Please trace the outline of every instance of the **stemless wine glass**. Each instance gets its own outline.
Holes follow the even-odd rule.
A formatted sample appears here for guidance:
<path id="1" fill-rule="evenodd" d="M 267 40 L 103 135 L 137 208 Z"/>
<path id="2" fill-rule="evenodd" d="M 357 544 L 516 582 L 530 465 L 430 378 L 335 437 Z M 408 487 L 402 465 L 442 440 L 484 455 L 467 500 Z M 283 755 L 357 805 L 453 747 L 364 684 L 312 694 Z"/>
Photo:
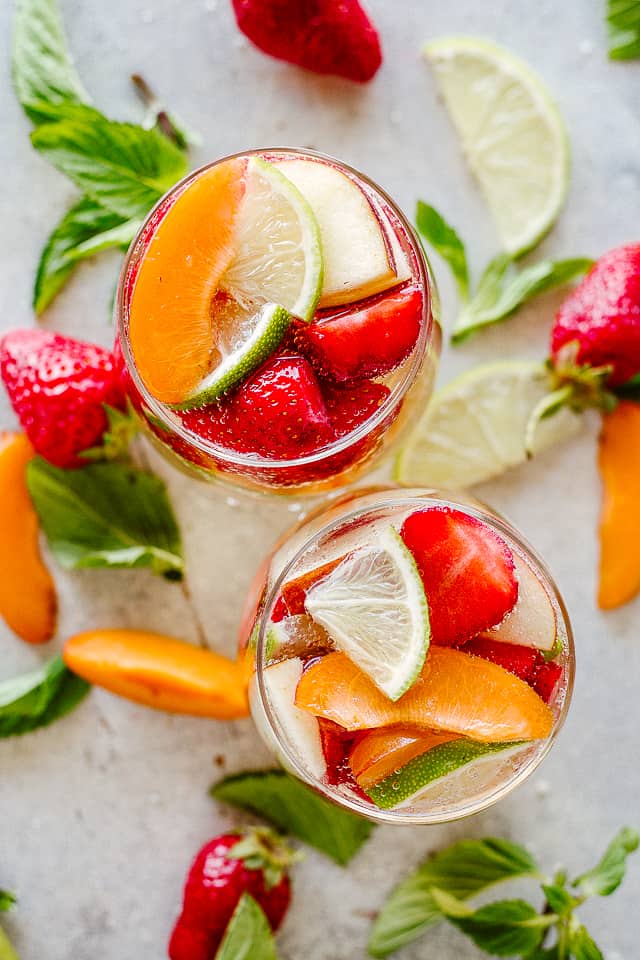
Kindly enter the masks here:
<path id="1" fill-rule="evenodd" d="M 341 162 L 310 151 L 282 149 L 266 149 L 237 154 L 207 165 L 192 173 L 168 192 L 146 219 L 131 247 L 123 267 L 116 298 L 116 314 L 130 400 L 135 410 L 160 449 L 180 466 L 206 480 L 223 481 L 248 490 L 289 495 L 314 494 L 351 483 L 390 450 L 406 427 L 423 408 L 431 393 L 441 342 L 440 328 L 436 317 L 437 295 L 427 262 L 414 230 L 403 214 L 383 190 L 367 177 Z M 377 381 L 384 384 L 384 399 L 364 422 L 358 422 L 353 429 L 309 453 L 292 459 L 240 451 L 211 440 L 189 428 L 176 410 L 158 400 L 145 385 L 136 364 L 130 337 L 130 309 L 138 271 L 146 250 L 167 211 L 203 174 L 222 163 L 242 157 L 258 157 L 274 164 L 287 159 L 304 159 L 331 165 L 358 186 L 377 219 L 391 263 L 401 264 L 405 284 L 415 284 L 422 293 L 422 316 L 418 338 L 408 357 L 393 371 Z M 360 307 L 359 302 L 339 308 Z"/>
<path id="2" fill-rule="evenodd" d="M 478 813 L 507 795 L 537 768 L 555 741 L 567 713 L 572 692 L 575 664 L 573 637 L 567 611 L 553 579 L 541 559 L 510 523 L 478 501 L 432 490 L 372 487 L 345 495 L 308 516 L 279 542 L 256 576 L 240 629 L 239 644 L 251 674 L 250 693 L 252 716 L 263 739 L 287 770 L 335 803 L 375 821 L 412 825 L 441 823 Z M 303 713 L 266 681 L 265 675 L 272 665 L 301 658 L 306 668 L 327 653 L 322 638 L 308 633 L 302 645 L 295 631 L 287 635 L 289 641 L 275 650 L 273 626 L 282 625 L 284 596 L 292 602 L 285 585 L 304 583 L 304 576 L 308 571 L 330 570 L 337 559 L 375 541 L 376 533 L 392 525 L 398 530 L 407 516 L 432 507 L 453 508 L 482 522 L 507 543 L 513 555 L 523 603 L 532 604 L 530 591 L 526 600 L 523 580 L 532 578 L 539 598 L 549 604 L 540 618 L 530 606 L 531 631 L 554 624 L 546 657 L 529 647 L 518 648 L 539 662 L 546 677 L 553 676 L 544 694 L 553 717 L 548 736 L 483 756 L 438 776 L 426 786 L 395 804 L 392 790 L 402 785 L 402 768 L 394 769 L 381 803 L 373 802 L 361 788 L 348 768 L 317 768 L 317 749 L 308 752 L 295 716 Z M 352 742 L 345 747 L 345 754 L 354 747 Z M 324 741 L 324 761 L 329 760 Z M 304 616 L 306 629 L 310 618 Z"/>

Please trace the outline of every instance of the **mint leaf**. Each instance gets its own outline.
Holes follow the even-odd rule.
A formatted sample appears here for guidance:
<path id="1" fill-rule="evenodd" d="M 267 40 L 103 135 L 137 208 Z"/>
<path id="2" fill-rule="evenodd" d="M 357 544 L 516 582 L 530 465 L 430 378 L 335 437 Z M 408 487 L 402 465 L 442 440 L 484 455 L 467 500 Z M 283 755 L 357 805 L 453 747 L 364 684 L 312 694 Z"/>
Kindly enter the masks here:
<path id="1" fill-rule="evenodd" d="M 457 285 L 460 296 L 463 300 L 467 300 L 469 296 L 469 273 L 464 245 L 457 233 L 434 208 L 422 201 L 418 201 L 416 216 L 416 225 L 419 232 L 449 265 Z"/>
<path id="2" fill-rule="evenodd" d="M 578 877 L 572 884 L 585 897 L 596 895 L 607 896 L 614 892 L 621 884 L 625 874 L 627 857 L 632 853 L 636 851 L 640 843 L 640 834 L 635 830 L 625 827 L 618 832 L 608 847 L 599 863 L 591 870 Z"/>
<path id="3" fill-rule="evenodd" d="M 574 960 L 604 960 L 604 956 L 589 934 L 586 928 L 582 924 L 570 928 L 569 937 L 569 949 Z"/>
<path id="4" fill-rule="evenodd" d="M 640 58 L 640 0 L 608 0 L 606 18 L 609 42 L 609 58 L 615 60 L 625 60 Z"/>
<path id="5" fill-rule="evenodd" d="M 211 795 L 216 799 L 259 815 L 283 831 L 295 836 L 324 853 L 340 865 L 346 865 L 368 838 L 373 828 L 371 823 L 326 801 L 309 788 L 283 771 L 273 770 L 243 773 L 226 778 L 211 788 Z"/>
<path id="6" fill-rule="evenodd" d="M 112 461 L 117 460 L 129 462 L 129 446 L 139 431 L 138 421 L 133 414 L 129 412 L 125 413 L 104 403 L 104 408 L 106 412 L 108 421 L 108 429 L 103 435 L 102 444 L 88 449 L 79 454 L 80 458 L 89 461 Z"/>
<path id="7" fill-rule="evenodd" d="M 427 929 L 442 919 L 442 914 L 431 893 L 431 888 L 436 887 L 462 900 L 467 899 L 495 884 L 514 877 L 538 876 L 537 864 L 525 849 L 509 841 L 495 838 L 488 838 L 483 840 L 463 840 L 437 853 L 397 886 L 392 892 L 375 921 L 369 943 L 369 953 L 375 957 L 384 957 L 421 936 Z"/>
<path id="8" fill-rule="evenodd" d="M 0 738 L 27 733 L 39 727 L 46 726 L 71 711 L 82 700 L 89 690 L 89 685 L 69 670 L 60 657 L 56 657 L 41 668 L 0 683 Z"/>
<path id="9" fill-rule="evenodd" d="M 434 888 L 432 894 L 440 909 L 450 922 L 471 938 L 476 945 L 486 952 L 499 956 L 512 956 L 529 953 L 539 946 L 544 930 L 555 923 L 556 918 L 552 916 L 540 916 L 532 905 L 522 900 L 511 900 L 497 901 L 475 911 L 456 898 Z"/>
<path id="10" fill-rule="evenodd" d="M 51 465 L 37 456 L 27 467 L 28 487 L 51 551 L 64 568 L 73 569 L 92 567 L 108 567 L 117 568 L 150 567 L 154 573 L 161 574 L 170 579 L 182 579 L 184 565 L 179 531 L 163 482 L 155 475 L 117 463 L 93 464 L 81 469 L 64 470 Z"/>
<path id="11" fill-rule="evenodd" d="M 215 960 L 277 960 L 274 938 L 268 921 L 263 911 L 254 899 L 247 894 L 243 894 L 230 920 L 221 944 L 215 956 Z"/>
<path id="12" fill-rule="evenodd" d="M 564 285 L 586 273 L 593 264 L 593 260 L 586 258 L 572 258 L 558 261 L 545 260 L 511 275 L 500 259 L 486 280 L 484 289 L 480 287 L 476 296 L 462 312 L 455 327 L 452 337 L 453 342 L 460 342 L 481 328 L 502 321 L 514 313 L 528 301 L 539 294 Z"/>
<path id="13" fill-rule="evenodd" d="M 0 912 L 5 912 L 9 911 L 13 907 L 16 902 L 16 898 L 14 894 L 8 891 L 0 889 Z"/>
<path id="14" fill-rule="evenodd" d="M 203 142 L 199 134 L 185 126 L 175 115 L 167 110 L 146 81 L 140 74 L 132 74 L 131 79 L 136 91 L 147 108 L 147 114 L 141 125 L 147 129 L 155 128 L 175 143 L 181 150 L 185 151 L 191 146 L 199 146 Z"/>
<path id="15" fill-rule="evenodd" d="M 552 912 L 561 915 L 571 912 L 577 904 L 576 900 L 562 885 L 555 884 L 542 884 L 542 890 L 545 895 L 547 903 Z"/>
<path id="16" fill-rule="evenodd" d="M 4 931 L 0 928 L 0 960 L 19 960 L 18 956 Z"/>
<path id="17" fill-rule="evenodd" d="M 186 171 L 185 157 L 177 147 L 155 130 L 145 130 L 138 126 L 109 120 L 97 114 L 90 124 L 79 118 L 66 119 L 41 125 L 31 135 L 32 143 L 50 162 L 66 175 L 86 194 L 108 209 L 126 219 L 143 218 L 157 201 Z"/>
<path id="18" fill-rule="evenodd" d="M 82 197 L 65 215 L 51 234 L 43 250 L 38 267 L 34 286 L 33 303 L 36 313 L 41 314 L 51 302 L 70 276 L 80 259 L 110 246 L 123 249 L 128 245 L 138 227 L 140 221 L 129 221 L 103 207 L 91 198 Z"/>
<path id="19" fill-rule="evenodd" d="M 70 57 L 56 0 L 18 0 L 15 14 L 12 57 L 12 71 L 13 81 L 18 98 L 28 116 L 33 120 L 32 105 L 38 101 L 57 103 L 66 101 L 75 102 L 85 102 L 89 99 Z"/>

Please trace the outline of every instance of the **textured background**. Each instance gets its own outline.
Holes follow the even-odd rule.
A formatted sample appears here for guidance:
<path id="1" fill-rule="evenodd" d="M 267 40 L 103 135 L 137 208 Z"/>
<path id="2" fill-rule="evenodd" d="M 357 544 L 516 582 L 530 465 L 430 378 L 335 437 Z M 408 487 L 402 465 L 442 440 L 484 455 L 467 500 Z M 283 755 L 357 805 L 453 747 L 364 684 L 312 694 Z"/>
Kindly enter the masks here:
<path id="1" fill-rule="evenodd" d="M 378 180 L 411 213 L 418 196 L 431 200 L 462 230 L 477 269 L 496 249 L 495 232 L 468 173 L 418 47 L 423 40 L 454 31 L 479 34 L 504 42 L 535 65 L 556 95 L 568 125 L 573 149 L 573 174 L 567 207 L 544 252 L 560 255 L 595 254 L 638 235 L 640 200 L 640 64 L 614 65 L 606 61 L 601 2 L 566 1 L 369 0 L 384 40 L 386 65 L 366 89 L 302 73 L 257 54 L 237 33 L 226 0 L 60 0 L 80 74 L 100 107 L 118 118 L 140 115 L 126 77 L 140 70 L 181 117 L 204 134 L 196 163 L 248 146 L 306 145 L 341 156 Z M 221 771 L 240 770 L 267 760 L 249 721 L 222 725 L 155 714 L 96 690 L 75 714 L 47 730 L 0 744 L 0 885 L 18 890 L 20 909 L 6 922 L 24 960 L 155 960 L 163 956 L 189 859 L 204 840 L 234 822 L 229 812 L 215 807 L 205 790 Z M 588 866 L 620 823 L 639 823 L 640 768 L 637 763 L 638 679 L 640 663 L 638 602 L 606 616 L 595 611 L 596 521 L 599 501 L 594 420 L 571 445 L 481 490 L 480 494 L 511 517 L 549 561 L 573 616 L 578 652 L 577 690 L 568 722 L 552 755 L 529 782 L 494 810 L 446 828 L 380 829 L 346 872 L 312 853 L 296 871 L 295 903 L 279 942 L 286 960 L 344 960 L 364 957 L 369 918 L 392 885 L 428 851 L 461 836 L 493 833 L 528 842 L 548 867 L 564 861 L 576 870 Z M 178 508 L 187 550 L 190 585 L 211 646 L 231 653 L 244 590 L 264 550 L 292 518 L 285 503 L 235 504 L 162 466 Z M 33 323 L 30 298 L 34 266 L 45 236 L 75 195 L 65 180 L 29 149 L 28 126 L 12 96 L 8 73 L 11 1 L 0 3 L 0 28 L 6 57 L 0 94 L 0 160 L 3 176 L 0 245 L 0 329 Z M 58 642 L 78 629 L 107 625 L 138 626 L 195 638 L 193 619 L 180 588 L 155 579 L 145 572 L 85 572 L 56 575 L 62 604 Z M 112 339 L 108 307 L 119 258 L 106 256 L 84 267 L 46 316 L 46 326 L 108 344 Z M 555 297 L 550 297 L 442 359 L 441 380 L 479 362 L 505 356 L 543 356 Z M 624 891 L 583 911 L 608 960 L 637 957 L 640 863 L 634 863 Z M 451 929 L 439 928 L 404 954 L 406 958 L 472 959 L 478 952 Z M 40 654 L 21 645 L 0 623 L 0 676 L 35 665 Z M 439 268 L 446 317 L 451 321 L 455 303 L 448 275 Z M 14 423 L 4 397 L 0 399 L 0 425 Z"/>

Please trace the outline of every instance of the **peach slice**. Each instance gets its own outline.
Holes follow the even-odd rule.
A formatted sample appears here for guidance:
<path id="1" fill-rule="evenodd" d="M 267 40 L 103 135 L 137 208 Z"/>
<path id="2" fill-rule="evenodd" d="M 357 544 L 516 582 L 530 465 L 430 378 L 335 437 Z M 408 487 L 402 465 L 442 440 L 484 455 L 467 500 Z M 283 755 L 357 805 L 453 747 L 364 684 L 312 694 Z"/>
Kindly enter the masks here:
<path id="1" fill-rule="evenodd" d="M 304 671 L 296 691 L 296 706 L 317 716 L 329 719 L 351 731 L 406 724 L 421 729 L 446 731 L 487 743 L 540 739 L 548 737 L 553 727 L 553 715 L 550 709 L 526 683 L 496 664 L 454 649 L 431 646 L 421 674 L 407 693 L 395 702 L 388 699 L 363 672 L 342 653 L 330 653 Z"/>
<path id="2" fill-rule="evenodd" d="M 23 433 L 0 432 L 0 614 L 15 633 L 29 643 L 43 643 L 51 639 L 55 629 L 57 603 L 54 583 L 41 558 L 38 541 L 39 531 L 38 518 L 27 489 L 25 475 L 27 465 L 34 455 L 33 447 Z"/>

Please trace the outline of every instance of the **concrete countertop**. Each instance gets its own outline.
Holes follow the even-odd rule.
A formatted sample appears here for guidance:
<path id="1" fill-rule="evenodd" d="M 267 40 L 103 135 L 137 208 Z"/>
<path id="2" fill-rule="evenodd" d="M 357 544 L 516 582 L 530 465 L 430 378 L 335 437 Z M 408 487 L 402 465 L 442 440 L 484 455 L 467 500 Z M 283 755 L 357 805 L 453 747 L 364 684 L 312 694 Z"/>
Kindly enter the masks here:
<path id="1" fill-rule="evenodd" d="M 537 68 L 555 94 L 569 127 L 574 170 L 566 210 L 541 252 L 563 256 L 593 254 L 637 237 L 640 202 L 640 64 L 612 64 L 606 60 L 602 2 L 495 0 L 491 3 L 369 0 L 382 35 L 387 62 L 368 88 L 308 75 L 258 54 L 237 32 L 227 0 L 110 0 L 60 0 L 79 71 L 100 108 L 121 119 L 140 116 L 127 76 L 141 71 L 180 116 L 204 135 L 195 163 L 250 146 L 305 145 L 340 156 L 380 182 L 411 215 L 418 196 L 433 202 L 464 233 L 476 270 L 498 249 L 493 226 L 466 168 L 428 69 L 418 56 L 421 41 L 448 33 L 480 34 L 507 45 Z M 74 714 L 46 730 L 0 743 L 0 885 L 18 891 L 21 907 L 5 921 L 23 960 L 155 960 L 164 956 L 187 865 L 200 844 L 238 819 L 208 799 L 207 788 L 220 774 L 269 763 L 249 721 L 221 725 L 155 714 L 96 689 Z M 574 442 L 478 491 L 511 518 L 547 559 L 568 603 L 577 638 L 578 682 L 568 722 L 551 756 L 528 782 L 499 806 L 464 823 L 429 829 L 380 829 L 346 871 L 311 852 L 296 870 L 294 904 L 278 942 L 285 960 L 342 960 L 364 958 L 369 919 L 393 884 L 429 851 L 462 836 L 503 835 L 529 844 L 549 869 L 562 861 L 576 872 L 591 865 L 620 824 L 639 824 L 640 768 L 637 763 L 640 660 L 638 601 L 605 616 L 594 605 L 599 497 L 594 418 Z M 201 486 L 154 460 L 170 487 L 182 526 L 194 603 L 212 647 L 232 654 L 243 594 L 264 551 L 293 518 L 289 504 L 277 502 L 227 503 L 219 491 Z M 0 330 L 33 323 L 30 301 L 34 269 L 44 238 L 75 195 L 66 181 L 29 148 L 28 125 L 13 97 L 6 66 L 0 94 L 0 159 L 3 177 L 0 247 Z M 71 632 L 94 626 L 138 626 L 195 638 L 195 621 L 179 587 L 153 578 L 148 572 L 55 571 L 62 608 L 55 650 Z M 110 344 L 109 306 L 119 259 L 108 254 L 83 267 L 43 320 L 48 328 Z M 477 363 L 501 357 L 543 357 L 556 296 L 548 296 L 513 320 L 442 356 L 440 382 Z M 583 915 L 608 960 L 637 957 L 640 862 L 634 862 L 621 893 L 587 907 Z M 407 959 L 467 960 L 479 952 L 444 925 L 401 955 Z M 26 648 L 0 623 L 0 676 L 9 676 L 36 664 L 47 653 Z M 455 298 L 447 272 L 436 262 L 447 321 L 453 320 Z M 0 29 L 8 60 L 12 2 L 0 9 Z M 14 424 L 5 396 L 1 396 L 0 425 Z"/>

